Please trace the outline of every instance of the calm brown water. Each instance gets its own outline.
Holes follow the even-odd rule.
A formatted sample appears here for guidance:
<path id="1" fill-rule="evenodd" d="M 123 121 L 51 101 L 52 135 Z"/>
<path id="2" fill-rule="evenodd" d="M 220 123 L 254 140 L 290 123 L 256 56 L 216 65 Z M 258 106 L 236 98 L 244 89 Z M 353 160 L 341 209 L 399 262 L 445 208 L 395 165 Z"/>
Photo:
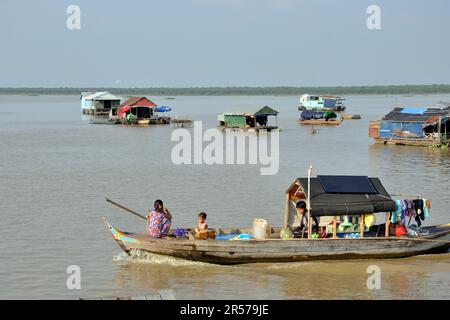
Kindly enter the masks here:
<path id="1" fill-rule="evenodd" d="M 124 230 L 144 231 L 144 222 L 113 207 L 104 201 L 105 195 L 144 213 L 156 198 L 162 198 L 173 213 L 175 226 L 193 226 L 200 210 L 207 211 L 209 226 L 250 226 L 254 217 L 266 218 L 272 225 L 282 225 L 284 191 L 296 177 L 306 175 L 307 164 L 312 163 L 316 174 L 355 174 L 379 176 L 390 193 L 420 194 L 433 200 L 432 214 L 427 224 L 449 223 L 450 152 L 425 148 L 376 146 L 368 137 L 368 122 L 384 115 L 396 104 L 407 106 L 426 106 L 441 100 L 450 101 L 450 96 L 352 96 L 347 98 L 348 112 L 361 114 L 364 120 L 344 122 L 339 128 L 319 128 L 317 134 L 311 136 L 309 129 L 297 125 L 296 97 L 178 97 L 174 100 L 153 99 L 158 103 L 173 107 L 177 115 L 203 121 L 203 128 L 215 127 L 217 113 L 241 106 L 271 105 L 280 111 L 280 170 L 276 176 L 260 176 L 258 166 L 229 165 L 217 166 L 196 165 L 178 166 L 171 164 L 170 153 L 174 143 L 170 141 L 171 126 L 137 128 L 89 124 L 80 117 L 79 96 L 0 96 L 0 212 L 2 232 L 0 270 L 0 298 L 49 298 L 66 299 L 154 294 L 163 289 L 172 289 L 177 298 L 261 299 L 334 298 L 376 298 L 395 299 L 450 298 L 450 253 L 395 260 L 262 264 L 224 267 L 148 255 L 132 261 L 124 256 L 100 219 L 104 215 L 116 226 Z M 79 264 L 82 274 L 81 290 L 67 290 L 66 285 L 66 267 Z M 382 270 L 382 286 L 380 290 L 367 290 L 367 266 L 377 264 Z"/>

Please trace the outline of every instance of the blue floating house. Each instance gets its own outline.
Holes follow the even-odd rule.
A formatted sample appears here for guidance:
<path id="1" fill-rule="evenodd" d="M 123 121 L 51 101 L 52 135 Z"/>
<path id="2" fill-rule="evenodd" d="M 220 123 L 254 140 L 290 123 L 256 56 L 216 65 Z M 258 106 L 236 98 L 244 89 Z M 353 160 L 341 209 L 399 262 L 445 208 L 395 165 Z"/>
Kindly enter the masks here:
<path id="1" fill-rule="evenodd" d="M 386 115 L 381 120 L 371 122 L 369 128 L 369 137 L 374 138 L 377 143 L 387 144 L 424 146 L 445 144 L 449 142 L 450 136 L 450 103 L 440 103 L 430 108 L 396 108 Z"/>

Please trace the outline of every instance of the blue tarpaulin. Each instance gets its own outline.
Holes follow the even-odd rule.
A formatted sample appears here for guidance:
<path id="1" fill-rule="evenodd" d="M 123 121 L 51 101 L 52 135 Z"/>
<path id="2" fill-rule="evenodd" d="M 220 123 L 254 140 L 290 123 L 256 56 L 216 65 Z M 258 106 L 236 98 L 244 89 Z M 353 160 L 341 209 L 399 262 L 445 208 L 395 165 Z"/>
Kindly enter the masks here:
<path id="1" fill-rule="evenodd" d="M 408 107 L 406 108 L 402 108 L 404 109 L 400 111 L 400 113 L 407 114 L 423 114 L 426 110 L 427 112 L 427 108 L 418 108 Z"/>
<path id="2" fill-rule="evenodd" d="M 158 107 L 154 110 L 157 112 L 168 112 L 172 110 L 170 107 L 165 106 L 162 106 Z"/>
<path id="3" fill-rule="evenodd" d="M 336 99 L 324 99 L 324 107 L 329 108 L 334 108 L 336 105 Z"/>
<path id="4" fill-rule="evenodd" d="M 322 119 L 324 115 L 324 112 L 321 112 L 309 110 L 306 110 L 302 112 L 300 116 L 300 119 L 305 120 L 318 119 Z"/>
<path id="5" fill-rule="evenodd" d="M 410 138 L 423 138 L 423 124 L 419 123 L 410 123 L 394 122 L 390 122 L 382 121 L 380 128 L 380 138 L 397 138 L 406 136 Z"/>

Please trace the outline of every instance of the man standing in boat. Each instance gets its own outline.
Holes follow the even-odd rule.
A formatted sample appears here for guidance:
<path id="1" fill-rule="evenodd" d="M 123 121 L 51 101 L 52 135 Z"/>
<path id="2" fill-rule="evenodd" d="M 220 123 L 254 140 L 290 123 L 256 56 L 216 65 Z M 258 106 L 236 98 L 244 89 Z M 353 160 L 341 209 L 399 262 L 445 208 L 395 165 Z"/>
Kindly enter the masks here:
<path id="1" fill-rule="evenodd" d="M 310 216 L 309 212 L 308 212 L 306 203 L 303 201 L 299 201 L 296 205 L 297 216 L 299 219 L 299 226 L 293 229 L 293 233 L 296 238 L 304 236 L 308 229 L 308 223 Z M 313 233 L 317 233 L 319 224 L 317 219 L 313 216 L 311 216 L 312 226 Z"/>
<path id="2" fill-rule="evenodd" d="M 149 213 L 147 217 L 147 233 L 150 237 L 157 238 L 161 238 L 168 235 L 171 225 L 172 216 L 167 208 L 164 207 L 162 200 L 157 199 L 154 204 L 154 207 Z"/>

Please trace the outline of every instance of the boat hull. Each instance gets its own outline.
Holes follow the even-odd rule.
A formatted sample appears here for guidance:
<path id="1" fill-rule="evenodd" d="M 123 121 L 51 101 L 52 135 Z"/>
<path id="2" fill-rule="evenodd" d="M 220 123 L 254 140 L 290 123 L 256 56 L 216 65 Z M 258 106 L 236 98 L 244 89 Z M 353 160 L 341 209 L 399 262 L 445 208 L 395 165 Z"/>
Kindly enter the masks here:
<path id="1" fill-rule="evenodd" d="M 340 125 L 343 121 L 342 119 L 338 120 L 328 120 L 328 121 L 320 119 L 321 120 L 298 120 L 298 123 L 301 125 Z"/>
<path id="2" fill-rule="evenodd" d="M 157 239 L 147 237 L 143 234 L 128 233 L 119 231 L 105 221 L 120 247 L 129 254 L 136 249 L 156 254 L 196 261 L 219 264 L 231 264 L 277 262 L 286 262 L 320 260 L 370 259 L 383 258 L 394 258 L 407 257 L 421 254 L 445 252 L 450 248 L 450 243 L 435 241 L 419 241 L 407 238 L 401 239 L 395 237 L 379 238 L 347 239 L 298 239 L 284 240 L 278 239 L 239 241 L 207 240 Z M 448 225 L 437 228 L 435 232 L 423 238 L 429 240 L 441 240 L 450 241 L 450 229 Z"/>

